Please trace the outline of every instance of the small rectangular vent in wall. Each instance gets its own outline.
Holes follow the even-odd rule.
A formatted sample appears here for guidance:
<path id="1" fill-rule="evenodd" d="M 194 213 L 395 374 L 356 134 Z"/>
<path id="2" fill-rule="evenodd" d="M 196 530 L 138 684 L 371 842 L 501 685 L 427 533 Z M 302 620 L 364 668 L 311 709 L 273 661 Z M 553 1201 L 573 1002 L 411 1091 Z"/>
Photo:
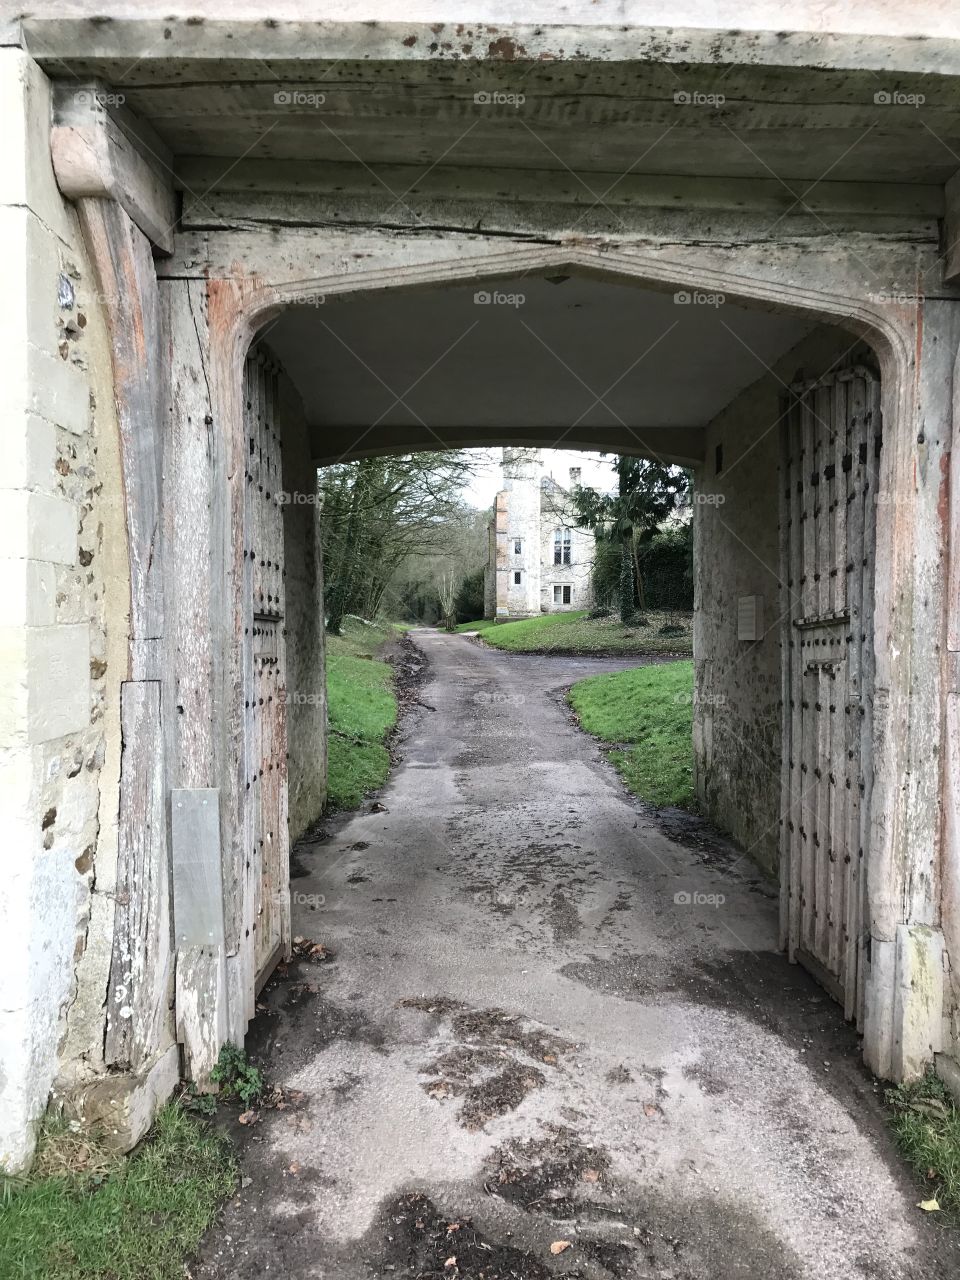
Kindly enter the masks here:
<path id="1" fill-rule="evenodd" d="M 741 641 L 758 641 L 761 637 L 761 624 L 762 598 L 757 595 L 738 597 L 737 620 L 737 638 Z"/>
<path id="2" fill-rule="evenodd" d="M 722 443 L 718 443 L 715 447 L 715 475 L 721 475 L 723 468 L 723 447 Z"/>

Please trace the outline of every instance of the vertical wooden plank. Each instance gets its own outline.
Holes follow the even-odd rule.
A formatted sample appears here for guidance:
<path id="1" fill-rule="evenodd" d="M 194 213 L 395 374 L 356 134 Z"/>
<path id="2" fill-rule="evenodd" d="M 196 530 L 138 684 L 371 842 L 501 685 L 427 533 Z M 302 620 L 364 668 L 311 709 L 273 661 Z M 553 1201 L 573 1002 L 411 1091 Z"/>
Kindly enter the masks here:
<path id="1" fill-rule="evenodd" d="M 791 684 L 792 680 L 792 568 L 791 545 L 792 536 L 791 469 L 791 439 L 792 397 L 782 403 L 780 431 L 780 554 L 780 791 L 780 947 L 793 959 L 790 928 L 792 911 L 791 892 L 794 875 L 792 871 L 791 840 L 794 824 L 791 800 L 792 793 L 791 774 L 794 763 L 791 750 L 792 706 Z"/>
<path id="2" fill-rule="evenodd" d="M 280 448 L 281 442 L 277 408 L 277 368 L 269 359 L 263 366 L 263 410 L 261 426 L 261 508 L 263 527 L 263 597 L 258 599 L 262 630 L 270 639 L 269 647 L 264 646 L 260 666 L 261 690 L 258 705 L 262 771 L 259 846 L 261 853 L 257 891 L 257 933 L 256 964 L 258 984 L 278 955 L 283 941 L 285 909 L 288 899 L 288 857 L 286 819 L 286 761 L 285 712 L 281 679 L 285 655 L 282 570 L 283 550 L 282 507 L 276 499 L 281 482 Z"/>
<path id="3" fill-rule="evenodd" d="M 174 788 L 171 792 L 171 840 L 174 898 L 174 925 L 177 950 L 176 969 L 176 1014 L 177 1036 L 183 1047 L 184 1065 L 189 1079 L 205 1082 L 216 1063 L 221 1045 L 229 1036 L 229 1005 L 226 989 L 220 795 L 217 788 Z"/>
<path id="4" fill-rule="evenodd" d="M 863 632 L 862 617 L 863 549 L 865 521 L 864 488 L 864 465 L 861 461 L 866 411 L 864 382 L 861 377 L 854 375 L 847 382 L 848 450 L 844 460 L 848 468 L 847 551 L 845 569 L 849 622 L 849 651 L 847 681 L 847 760 L 850 784 L 847 793 L 847 817 L 848 889 L 847 931 L 849 938 L 844 986 L 845 1012 L 849 1017 L 855 1016 L 860 964 L 861 904 L 865 881 L 861 831 L 862 823 L 862 755 L 864 748 L 862 736 L 862 688 Z"/>
<path id="5" fill-rule="evenodd" d="M 831 568 L 831 613 L 838 621 L 835 631 L 833 648 L 837 659 L 831 678 L 831 754 L 829 764 L 831 783 L 830 825 L 832 865 L 832 889 L 831 900 L 832 932 L 831 968 L 843 985 L 849 944 L 847 921 L 847 884 L 849 876 L 849 859 L 846 824 L 847 731 L 845 710 L 849 628 L 841 621 L 846 602 L 846 519 L 847 497 L 843 459 L 846 449 L 846 382 L 838 378 L 834 382 L 832 401 L 832 447 L 830 460 L 833 545 Z"/>
<path id="6" fill-rule="evenodd" d="M 173 964 L 170 906 L 169 852 L 165 799 L 165 758 L 161 687 L 164 622 L 164 562 L 161 529 L 164 424 L 162 399 L 167 371 L 162 352 L 160 297 L 150 243 L 116 201 L 82 197 L 75 202 L 84 237 L 95 271 L 110 333 L 114 398 L 117 412 L 130 585 L 128 680 L 120 684 L 121 749 L 117 862 L 113 933 L 106 985 L 105 1061 L 114 1069 L 138 1070 L 174 1041 L 175 1030 L 171 1007 Z"/>
<path id="7" fill-rule="evenodd" d="M 190 946 L 178 949 L 176 968 L 176 1020 L 177 1038 L 183 1047 L 184 1067 L 188 1078 L 202 1085 L 207 1082 L 218 1059 L 221 1046 L 231 1037 L 228 1019 L 225 958 L 221 947 Z"/>
<path id="8" fill-rule="evenodd" d="M 130 578 L 130 678 L 155 680 L 160 678 L 160 638 L 163 632 L 163 566 L 160 543 L 162 468 L 162 435 L 160 397 L 163 376 L 160 345 L 160 302 L 151 244 L 114 200 L 82 199 L 76 202 L 84 239 L 93 260 L 108 321 L 112 348 L 112 367 L 120 446 Z"/>
<path id="9" fill-rule="evenodd" d="M 272 420 L 274 439 L 272 487 L 274 495 L 275 546 L 274 567 L 274 604 L 278 615 L 277 632 L 277 660 L 274 673 L 274 763 L 277 804 L 275 854 L 272 889 L 276 910 L 275 925 L 278 945 L 288 954 L 291 942 L 290 903 L 288 796 L 286 698 L 286 624 L 284 519 L 287 508 L 275 499 L 283 484 L 281 410 L 279 368 L 273 370 L 272 399 Z"/>
<path id="10" fill-rule="evenodd" d="M 256 845 L 257 873 L 254 884 L 255 899 L 256 945 L 254 951 L 254 967 L 257 975 L 266 963 L 271 944 L 271 909 L 269 880 L 274 802 L 272 783 L 271 663 L 276 646 L 275 625 L 270 621 L 272 592 L 271 569 L 273 552 L 272 523 L 268 495 L 271 491 L 270 460 L 271 455 L 269 381 L 266 353 L 261 352 L 258 359 L 258 375 L 260 391 L 259 439 L 260 443 L 260 480 L 257 496 L 257 513 L 259 546 L 257 591 L 254 604 L 260 635 L 258 670 L 258 728 L 259 820 Z"/>
<path id="11" fill-rule="evenodd" d="M 815 952 L 816 830 L 816 780 L 813 770 L 816 759 L 816 676 L 807 672 L 807 631 L 799 633 L 802 679 L 800 797 L 802 852 L 801 880 L 802 906 L 800 945 L 811 953 Z M 810 477 L 814 462 L 814 418 L 810 394 L 807 390 L 802 398 L 802 450 L 800 463 L 803 503 L 802 573 L 801 577 L 802 619 L 808 619 L 816 610 L 816 585 L 813 566 L 816 562 L 816 495 Z"/>
<path id="12" fill-rule="evenodd" d="M 865 406 L 866 473 L 865 477 L 861 623 L 861 701 L 862 713 L 860 729 L 862 786 L 860 810 L 860 836 L 858 852 L 858 881 L 856 932 L 858 964 L 856 974 L 854 1015 L 859 1026 L 863 1021 L 866 968 L 862 954 L 864 932 L 868 923 L 866 873 L 869 855 L 874 767 L 873 760 L 873 728 L 875 645 L 874 607 L 876 534 L 879 461 L 882 444 L 881 383 L 867 372 L 864 392 Z"/>
<path id="13" fill-rule="evenodd" d="M 790 417 L 791 447 L 791 462 L 789 478 L 791 521 L 790 556 L 791 564 L 790 661 L 791 683 L 791 716 L 790 739 L 791 771 L 791 902 L 789 946 L 791 959 L 795 959 L 801 936 L 802 903 L 804 888 L 802 880 L 804 842 L 802 832 L 803 823 L 802 802 L 804 779 L 801 772 L 803 743 L 802 736 L 803 665 L 802 634 L 794 624 L 802 615 L 803 539 L 802 511 L 803 505 L 802 457 L 802 403 L 795 397 Z"/>
<path id="14" fill-rule="evenodd" d="M 823 963 L 827 963 L 829 951 L 831 871 L 829 819 L 830 685 L 828 669 L 823 662 L 825 643 L 822 625 L 812 631 L 815 636 L 812 658 L 816 664 L 814 708 L 816 715 L 815 759 L 812 763 L 815 779 L 815 822 L 814 845 L 816 873 L 815 905 L 814 956 Z M 819 383 L 813 392 L 815 450 L 810 472 L 815 494 L 815 616 L 822 620 L 828 611 L 831 525 L 828 514 L 828 496 L 824 478 L 824 460 L 830 445 L 831 388 L 829 381 Z"/>
<path id="15" fill-rule="evenodd" d="M 166 717 L 170 786 L 190 788 L 217 787 L 220 799 L 221 874 L 225 900 L 225 921 L 234 941 L 235 897 L 241 857 L 238 782 L 242 695 L 237 675 L 239 657 L 237 601 L 241 571 L 242 426 L 239 401 L 240 380 L 221 338 L 231 319 L 232 283 L 192 280 L 163 282 L 161 289 L 171 376 L 165 445 L 165 480 L 171 497 L 164 505 L 165 576 L 164 699 L 177 712 Z M 178 1036 L 192 1035 L 189 1010 L 202 1008 L 213 1035 L 240 1041 L 245 1030 L 244 1007 L 226 939 L 217 955 L 198 954 L 184 964 L 178 947 L 176 983 Z M 198 1039 L 197 1055 L 207 1054 L 209 1044 Z M 222 1007 L 207 1007 L 210 1000 L 223 1002 Z"/>
<path id="16" fill-rule="evenodd" d="M 244 821 L 243 844 L 241 931 L 239 939 L 242 962 L 240 967 L 248 1017 L 254 1014 L 255 944 L 255 896 L 258 776 L 259 744 L 257 738 L 256 643 L 253 598 L 258 550 L 256 515 L 258 507 L 257 490 L 260 481 L 259 436 L 260 389 L 256 351 L 247 352 L 244 369 L 244 522 L 242 652 L 244 703 L 242 788 Z"/>
<path id="17" fill-rule="evenodd" d="M 251 839 L 248 851 L 248 873 L 246 884 L 250 924 L 246 960 L 246 970 L 250 985 L 254 990 L 259 969 L 260 934 L 262 925 L 260 894 L 262 879 L 264 806 L 263 748 L 263 654 L 265 646 L 264 627 L 261 619 L 266 558 L 263 512 L 263 494 L 265 482 L 264 443 L 264 423 L 265 403 L 263 369 L 265 356 L 258 347 L 251 352 L 250 371 L 252 480 L 250 490 L 250 516 L 253 564 L 251 594 L 246 604 L 246 622 L 252 634 L 252 711 L 250 745 L 251 785 Z"/>
<path id="18" fill-rule="evenodd" d="M 164 1043 L 172 1043 L 173 1029 L 170 1020 L 173 969 L 171 945 L 170 894 L 165 806 L 165 786 L 159 682 L 153 681 L 128 681 L 121 686 L 121 785 L 118 827 L 119 851 L 116 884 L 114 934 L 106 1006 L 105 1061 L 115 1068 L 140 1069 Z"/>
<path id="19" fill-rule="evenodd" d="M 836 912 L 839 878 L 836 835 L 833 823 L 835 808 L 834 772 L 836 687 L 833 614 L 836 551 L 834 510 L 836 487 L 834 470 L 836 377 L 832 375 L 821 389 L 821 415 L 823 422 L 823 444 L 819 461 L 821 498 L 820 562 L 821 656 L 821 698 L 820 819 L 821 854 L 824 877 L 824 898 L 821 910 L 821 959 L 829 971 L 836 976 L 838 971 L 841 931 Z"/>
<path id="20" fill-rule="evenodd" d="M 166 480 L 171 498 L 164 506 L 164 541 L 168 551 L 165 576 L 166 627 L 164 673 L 168 682 L 164 702 L 177 708 L 177 714 L 167 718 L 171 781 L 174 786 L 207 786 L 214 780 L 212 619 L 211 612 L 211 510 L 214 500 L 211 462 L 215 449 L 207 360 L 210 343 L 205 286 L 201 281 L 164 281 L 171 377 L 165 457 Z"/>

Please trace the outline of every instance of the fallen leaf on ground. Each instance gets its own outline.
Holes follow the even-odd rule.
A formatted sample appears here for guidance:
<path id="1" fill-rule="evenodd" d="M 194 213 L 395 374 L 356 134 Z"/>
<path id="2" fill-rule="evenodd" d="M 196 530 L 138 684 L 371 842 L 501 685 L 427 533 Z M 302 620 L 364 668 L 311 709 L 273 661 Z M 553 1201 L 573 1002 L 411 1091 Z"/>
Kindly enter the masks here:
<path id="1" fill-rule="evenodd" d="M 299 1174 L 301 1167 L 300 1163 L 295 1161 L 289 1167 L 289 1173 L 295 1175 Z"/>
<path id="2" fill-rule="evenodd" d="M 936 1198 L 922 1201 L 917 1206 L 926 1212 L 933 1212 L 940 1211 L 940 1206 L 938 1201 Z"/>
<path id="3" fill-rule="evenodd" d="M 241 1113 L 238 1117 L 238 1122 L 243 1125 L 250 1125 L 258 1122 L 259 1116 L 257 1112 L 251 1109 Z"/>
<path id="4" fill-rule="evenodd" d="M 582 1173 L 582 1179 L 589 1182 L 595 1182 L 599 1181 L 600 1175 L 598 1170 L 591 1168 L 585 1168 Z"/>
<path id="5" fill-rule="evenodd" d="M 323 944 L 317 943 L 310 939 L 300 936 L 293 939 L 292 950 L 293 959 L 312 959 L 319 962 L 332 958 L 333 952 Z"/>
<path id="6" fill-rule="evenodd" d="M 660 1113 L 660 1108 L 654 1104 L 646 1103 L 643 1106 L 644 1113 L 648 1118 L 656 1115 Z"/>
<path id="7" fill-rule="evenodd" d="M 572 1242 L 567 1240 L 557 1240 L 551 1244 L 550 1249 L 551 1254 L 558 1255 L 572 1247 Z"/>

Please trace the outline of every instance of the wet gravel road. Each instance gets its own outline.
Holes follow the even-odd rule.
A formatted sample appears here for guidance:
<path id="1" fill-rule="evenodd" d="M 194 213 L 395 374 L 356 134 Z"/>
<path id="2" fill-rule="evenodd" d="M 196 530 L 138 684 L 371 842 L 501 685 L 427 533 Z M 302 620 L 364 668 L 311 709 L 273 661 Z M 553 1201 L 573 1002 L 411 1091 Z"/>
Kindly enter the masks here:
<path id="1" fill-rule="evenodd" d="M 808 1280 L 936 1280 L 960 1273 L 956 1239 L 916 1209 L 920 1196 L 892 1150 L 876 1086 L 860 1066 L 857 1039 L 828 997 L 777 953 L 776 896 L 749 865 L 675 844 L 624 790 L 594 741 L 577 730 L 561 698 L 562 688 L 581 676 L 637 663 L 501 654 L 467 638 L 422 630 L 412 638 L 428 662 L 420 709 L 407 719 L 401 762 L 375 805 L 333 824 L 328 840 L 298 850 L 293 931 L 333 948 L 333 960 L 301 959 L 267 987 L 248 1043 L 286 1100 L 240 1130 L 244 1186 L 206 1241 L 192 1275 L 220 1280 L 259 1276 L 353 1280 L 390 1276 L 539 1280 L 543 1277 Z"/>

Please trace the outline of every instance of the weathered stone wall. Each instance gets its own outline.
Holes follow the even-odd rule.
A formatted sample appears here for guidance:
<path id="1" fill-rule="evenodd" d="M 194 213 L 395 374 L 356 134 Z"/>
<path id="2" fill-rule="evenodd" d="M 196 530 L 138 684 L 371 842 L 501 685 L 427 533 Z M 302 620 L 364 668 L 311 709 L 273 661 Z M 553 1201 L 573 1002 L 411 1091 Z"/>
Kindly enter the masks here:
<path id="1" fill-rule="evenodd" d="M 4 991 L 0 1021 L 0 1164 L 15 1170 L 29 1161 L 35 1128 L 56 1078 L 95 1070 L 102 1063 L 103 1005 L 112 929 L 119 760 L 119 689 L 123 674 L 129 594 L 110 351 L 96 281 L 86 257 L 75 214 L 57 191 L 49 156 L 50 84 L 33 62 L 16 49 L 0 50 L 0 100 L 4 124 L 0 170 L 0 223 L 3 231 L 0 330 L 5 357 L 2 399 L 6 465 L 3 472 L 0 647 L 5 673 L 0 695 L 0 844 L 4 851 L 4 890 L 0 898 L 0 962 Z"/>
<path id="2" fill-rule="evenodd" d="M 497 541 L 496 529 L 498 496 L 495 500 L 493 514 L 487 526 L 486 536 L 487 546 L 487 559 L 484 569 L 484 618 L 493 619 L 496 615 L 496 563 Z"/>
<path id="3" fill-rule="evenodd" d="M 569 494 L 550 480 L 544 480 L 541 492 L 541 534 L 540 538 L 541 574 L 541 608 L 543 612 L 568 612 L 593 607 L 592 574 L 595 542 L 591 532 L 576 527 Z M 557 528 L 569 528 L 571 539 L 571 564 L 554 564 L 554 535 Z M 555 601 L 555 586 L 571 586 L 571 598 L 569 603 L 559 602 Z"/>
<path id="4" fill-rule="evenodd" d="M 695 474 L 694 516 L 695 603 L 694 630 L 695 676 L 694 709 L 695 785 L 704 811 L 736 840 L 762 868 L 775 876 L 778 868 L 780 794 L 781 682 L 779 554 L 779 488 L 780 420 L 784 390 L 801 368 L 809 378 L 824 372 L 853 346 L 849 334 L 822 326 L 793 348 L 772 370 L 743 391 L 708 425 L 705 463 Z M 740 596 L 761 596 L 761 639 L 755 642 L 737 640 L 737 609 Z"/>
<path id="5" fill-rule="evenodd" d="M 284 505 L 285 611 L 286 627 L 289 834 L 292 845 L 319 819 L 326 796 L 326 700 L 323 585 L 316 469 L 311 460 L 304 415 L 298 392 L 285 375 L 280 376 L 278 416 L 282 442 Z"/>
<path id="6" fill-rule="evenodd" d="M 497 581 L 496 614 L 500 617 L 520 618 L 539 615 L 540 609 L 541 585 L 540 534 L 540 481 L 541 465 L 539 451 L 530 449 L 503 449 L 504 489 L 497 497 L 497 531 L 496 564 Z M 515 550 L 517 539 L 521 547 L 519 554 Z M 519 584 L 514 580 L 517 573 L 521 575 Z"/>

